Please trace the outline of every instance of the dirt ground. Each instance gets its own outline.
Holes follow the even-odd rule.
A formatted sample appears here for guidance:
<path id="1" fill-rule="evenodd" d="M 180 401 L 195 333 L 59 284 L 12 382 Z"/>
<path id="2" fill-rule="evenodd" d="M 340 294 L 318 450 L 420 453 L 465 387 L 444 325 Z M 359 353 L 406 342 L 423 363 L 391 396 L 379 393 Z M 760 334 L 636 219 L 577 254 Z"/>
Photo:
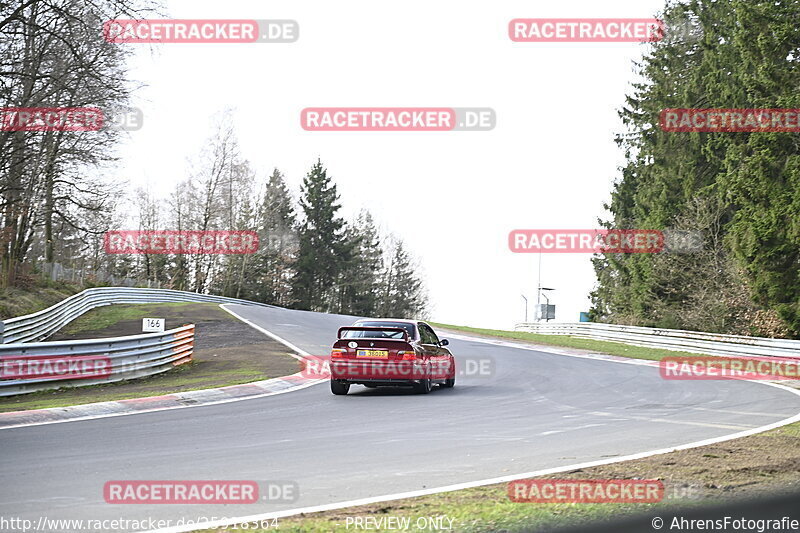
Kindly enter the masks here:
<path id="1" fill-rule="evenodd" d="M 626 478 L 661 479 L 665 485 L 667 499 L 670 495 L 670 488 L 683 487 L 692 490 L 676 490 L 675 496 L 684 495 L 691 499 L 716 499 L 726 501 L 733 497 L 746 495 L 750 497 L 762 494 L 800 490 L 800 427 L 794 425 L 768 432 L 720 443 L 637 460 L 595 467 L 544 477 L 549 478 Z"/>
<path id="2" fill-rule="evenodd" d="M 46 391 L 0 399 L 0 412 L 49 407 L 55 401 L 60 405 L 66 405 L 158 395 L 248 382 L 289 375 L 301 370 L 298 361 L 290 355 L 289 349 L 219 308 L 216 304 L 199 304 L 171 305 L 145 304 L 140 307 L 147 317 L 166 318 L 166 330 L 190 323 L 195 323 L 195 348 L 192 363 L 181 365 L 160 375 L 129 381 L 52 391 Z M 141 313 L 136 318 L 124 319 L 98 329 L 85 329 L 75 334 L 57 332 L 48 341 L 102 338 L 141 334 Z M 89 313 L 104 312 L 102 307 Z"/>
<path id="3" fill-rule="evenodd" d="M 195 339 L 194 356 L 195 366 L 202 366 L 205 372 L 212 373 L 227 374 L 232 370 L 240 368 L 242 363 L 254 370 L 263 372 L 265 376 L 274 377 L 292 374 L 300 370 L 296 359 L 290 356 L 289 349 L 224 311 L 215 304 L 190 304 L 179 306 L 159 305 L 149 304 L 147 307 L 153 317 L 166 318 L 166 329 L 170 329 L 191 323 L 195 323 Z M 121 321 L 99 330 L 85 330 L 75 334 L 56 333 L 48 341 L 87 339 L 141 334 L 141 317 Z"/>

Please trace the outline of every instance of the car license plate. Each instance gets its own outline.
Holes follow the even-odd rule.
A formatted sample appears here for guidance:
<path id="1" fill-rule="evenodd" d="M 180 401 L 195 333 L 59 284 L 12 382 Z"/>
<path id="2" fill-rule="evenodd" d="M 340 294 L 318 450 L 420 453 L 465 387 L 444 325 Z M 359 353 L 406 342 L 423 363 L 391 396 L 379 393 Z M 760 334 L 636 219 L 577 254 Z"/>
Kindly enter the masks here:
<path id="1" fill-rule="evenodd" d="M 359 358 L 380 358 L 384 359 L 388 358 L 388 350 L 380 350 L 358 349 L 356 355 Z"/>

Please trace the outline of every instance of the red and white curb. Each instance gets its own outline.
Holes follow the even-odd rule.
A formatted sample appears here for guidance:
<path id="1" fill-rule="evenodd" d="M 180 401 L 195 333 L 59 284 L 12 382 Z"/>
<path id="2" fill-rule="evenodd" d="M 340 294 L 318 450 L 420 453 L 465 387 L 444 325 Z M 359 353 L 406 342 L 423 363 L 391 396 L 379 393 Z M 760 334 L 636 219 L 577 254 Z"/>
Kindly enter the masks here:
<path id="1" fill-rule="evenodd" d="M 219 388 L 199 390 L 151 397 L 94 403 L 65 407 L 0 413 L 0 430 L 4 429 L 119 416 L 175 409 L 214 405 L 270 396 L 299 390 L 329 380 L 325 379 L 309 379 L 297 373 L 290 376 Z"/>

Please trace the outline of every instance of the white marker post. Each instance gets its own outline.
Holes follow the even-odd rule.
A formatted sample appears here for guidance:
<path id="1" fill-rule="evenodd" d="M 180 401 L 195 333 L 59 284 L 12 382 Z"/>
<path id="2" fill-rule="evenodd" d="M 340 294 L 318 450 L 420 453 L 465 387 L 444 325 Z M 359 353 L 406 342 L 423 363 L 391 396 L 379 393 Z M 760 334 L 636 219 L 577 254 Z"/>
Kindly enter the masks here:
<path id="1" fill-rule="evenodd" d="M 146 333 L 149 332 L 163 332 L 165 329 L 165 319 L 161 318 L 142 318 L 142 331 Z"/>

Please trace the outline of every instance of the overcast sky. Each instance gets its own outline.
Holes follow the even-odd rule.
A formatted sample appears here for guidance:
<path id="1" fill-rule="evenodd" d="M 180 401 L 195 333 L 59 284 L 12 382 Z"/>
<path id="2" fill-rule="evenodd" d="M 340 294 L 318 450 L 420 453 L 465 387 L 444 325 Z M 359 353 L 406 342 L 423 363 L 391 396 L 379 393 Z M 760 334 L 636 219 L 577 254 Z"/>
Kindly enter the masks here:
<path id="1" fill-rule="evenodd" d="M 647 18 L 658 14 L 664 0 L 535 2 L 502 0 L 491 2 L 408 0 L 401 2 L 307 0 L 258 2 L 239 0 L 166 0 L 167 13 L 174 18 L 295 19 L 300 27 L 299 41 L 289 44 L 134 44 L 131 78 L 145 84 L 132 103 L 144 111 L 144 128 L 131 133 L 121 151 L 120 178 L 164 196 L 188 173 L 187 159 L 196 155 L 211 132 L 211 116 L 226 108 L 233 108 L 243 154 L 263 177 L 276 167 L 283 171 L 294 192 L 313 162 L 320 157 L 340 189 L 345 217 L 367 207 L 382 226 L 400 236 L 420 262 L 430 294 L 433 320 L 462 325 L 509 328 L 523 319 L 523 293 L 535 303 L 538 254 L 512 254 L 506 245 L 509 230 L 532 228 L 595 228 L 623 159 L 612 138 L 623 128 L 616 113 L 635 78 L 633 66 L 646 47 L 635 43 L 513 43 L 507 36 L 508 21 L 515 18 Z M 493 107 L 498 124 L 493 131 L 413 132 L 305 132 L 299 125 L 303 107 Z M 557 307 L 557 321 L 578 321 L 579 312 L 589 310 L 588 293 L 595 283 L 589 254 L 544 254 L 542 261 L 542 285 L 557 289 L 549 295 Z"/>

